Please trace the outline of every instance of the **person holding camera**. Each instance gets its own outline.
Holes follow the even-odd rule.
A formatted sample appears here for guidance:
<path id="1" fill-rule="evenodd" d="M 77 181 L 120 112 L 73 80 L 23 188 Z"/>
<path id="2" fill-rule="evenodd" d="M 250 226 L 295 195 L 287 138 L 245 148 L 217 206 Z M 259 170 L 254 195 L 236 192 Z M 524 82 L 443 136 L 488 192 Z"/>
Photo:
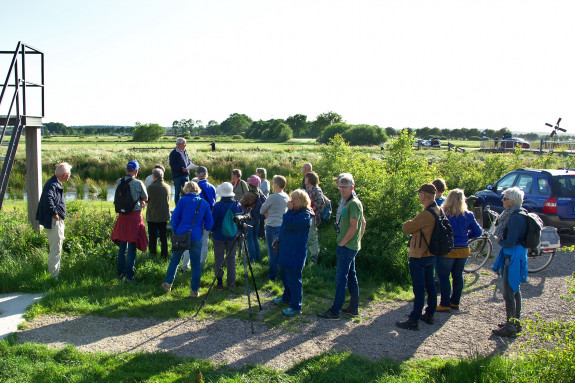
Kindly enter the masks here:
<path id="1" fill-rule="evenodd" d="M 361 247 L 361 240 L 365 232 L 366 225 L 366 221 L 363 214 L 363 207 L 361 202 L 354 193 L 354 180 L 351 174 L 345 173 L 339 176 L 338 186 L 341 196 L 346 203 L 336 221 L 335 228 L 337 235 L 338 246 L 336 252 L 337 259 L 336 274 L 336 293 L 332 307 L 323 313 L 318 314 L 318 318 L 336 320 L 340 318 L 340 311 L 346 315 L 357 316 L 359 303 L 359 290 L 355 267 L 355 257 Z M 347 308 L 342 309 L 345 300 L 346 286 L 350 294 L 350 300 Z"/>
<path id="2" fill-rule="evenodd" d="M 261 182 L 260 178 L 254 174 L 247 179 L 248 183 L 248 192 L 246 192 L 239 202 L 245 213 L 251 215 L 251 219 L 247 222 L 246 237 L 248 251 L 251 261 L 260 262 L 261 258 L 258 234 L 259 228 L 259 223 L 260 219 L 254 215 L 254 211 L 257 207 L 257 203 L 261 193 L 259 189 Z"/>
<path id="3" fill-rule="evenodd" d="M 190 298 L 197 298 L 199 295 L 198 291 L 200 286 L 201 270 L 200 264 L 203 233 L 212 229 L 213 223 L 213 218 L 209 204 L 199 195 L 201 191 L 200 187 L 193 181 L 189 181 L 184 185 L 183 190 L 185 194 L 179 200 L 172 214 L 170 224 L 174 234 L 184 234 L 190 230 L 190 244 L 189 248 L 191 268 L 191 283 Z M 166 273 L 165 281 L 161 286 L 166 292 L 170 291 L 175 278 L 178 266 L 185 250 L 174 250 Z"/>
<path id="4" fill-rule="evenodd" d="M 301 189 L 297 189 L 290 194 L 290 199 L 287 203 L 288 210 L 283 216 L 282 224 L 280 230 L 279 238 L 275 246 L 278 252 L 278 263 L 280 266 L 280 274 L 284 287 L 284 291 L 282 297 L 273 299 L 274 303 L 279 304 L 284 303 L 289 305 L 288 309 L 282 311 L 283 314 L 289 316 L 301 313 L 303 294 L 302 271 L 306 260 L 309 231 L 314 213 L 311 209 L 311 202 L 307 193 Z"/>
<path id="5" fill-rule="evenodd" d="M 237 248 L 236 235 L 232 237 L 226 236 L 223 232 L 223 225 L 230 210 L 234 216 L 243 212 L 241 206 L 234 198 L 233 185 L 227 181 L 218 186 L 217 193 L 222 197 L 214 206 L 212 211 L 214 223 L 212 229 L 212 235 L 214 250 L 215 266 L 215 273 L 217 273 L 217 283 L 215 288 L 218 290 L 223 290 L 223 268 L 220 272 L 226 254 L 229 254 L 226 260 L 227 278 L 227 285 L 229 290 L 235 290 L 236 268 L 235 259 Z M 235 226 L 236 222 L 230 222 Z M 225 222 L 229 225 L 231 223 Z"/>

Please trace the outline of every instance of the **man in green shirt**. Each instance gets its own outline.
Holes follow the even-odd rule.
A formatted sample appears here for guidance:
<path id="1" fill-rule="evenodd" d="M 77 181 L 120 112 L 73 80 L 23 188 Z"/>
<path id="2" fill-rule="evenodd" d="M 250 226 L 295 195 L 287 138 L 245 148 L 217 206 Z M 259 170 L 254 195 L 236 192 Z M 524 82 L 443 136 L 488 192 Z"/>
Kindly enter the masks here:
<path id="1" fill-rule="evenodd" d="M 342 199 L 345 203 L 340 217 L 336 223 L 337 238 L 338 246 L 336 252 L 337 257 L 336 278 L 336 293 L 332 307 L 325 312 L 318 314 L 318 317 L 325 319 L 340 319 L 340 310 L 344 315 L 358 316 L 359 295 L 359 291 L 355 268 L 355 257 L 361 247 L 361 239 L 365 233 L 366 223 L 363 213 L 363 207 L 361 202 L 354 193 L 354 178 L 350 175 L 346 174 L 339 178 L 338 186 Z M 347 308 L 342 309 L 345 300 L 346 286 L 349 290 L 350 296 L 350 301 Z"/>

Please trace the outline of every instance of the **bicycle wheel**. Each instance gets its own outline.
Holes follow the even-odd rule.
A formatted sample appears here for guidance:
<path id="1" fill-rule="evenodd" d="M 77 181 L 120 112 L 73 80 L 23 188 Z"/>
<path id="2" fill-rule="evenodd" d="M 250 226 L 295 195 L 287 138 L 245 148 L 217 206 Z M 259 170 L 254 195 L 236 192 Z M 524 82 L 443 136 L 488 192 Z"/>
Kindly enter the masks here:
<path id="1" fill-rule="evenodd" d="M 528 273 L 535 273 L 541 271 L 549 266 L 554 257 L 556 253 L 556 248 L 551 251 L 545 251 L 541 250 L 537 253 L 528 252 L 528 260 L 527 265 Z"/>
<path id="2" fill-rule="evenodd" d="M 464 269 L 465 272 L 470 273 L 478 270 L 485 265 L 491 254 L 492 250 L 492 244 L 490 239 L 485 237 L 481 237 L 473 239 L 469 243 L 470 255 L 467 259 Z"/>

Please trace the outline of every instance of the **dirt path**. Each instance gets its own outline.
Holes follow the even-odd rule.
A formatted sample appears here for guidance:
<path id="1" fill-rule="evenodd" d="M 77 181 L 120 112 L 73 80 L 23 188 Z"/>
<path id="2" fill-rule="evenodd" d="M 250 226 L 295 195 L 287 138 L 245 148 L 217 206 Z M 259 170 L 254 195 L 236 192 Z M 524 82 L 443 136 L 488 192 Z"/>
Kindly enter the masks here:
<path id="1" fill-rule="evenodd" d="M 317 319 L 313 313 L 304 312 L 304 322 L 294 331 L 278 328 L 268 328 L 256 322 L 255 335 L 251 334 L 249 322 L 237 319 L 209 320 L 197 321 L 192 319 L 169 321 L 130 318 L 114 319 L 97 317 L 43 316 L 28 323 L 27 329 L 18 333 L 18 340 L 44 343 L 52 347 L 74 344 L 82 351 L 125 352 L 137 351 L 152 352 L 171 352 L 179 356 L 201 358 L 236 367 L 252 364 L 262 364 L 276 368 L 288 368 L 300 361 L 327 351 L 350 351 L 374 360 L 384 357 L 398 360 L 433 357 L 446 358 L 511 353 L 519 349 L 520 340 L 491 336 L 491 330 L 505 318 L 504 304 L 501 294 L 501 280 L 490 269 L 492 261 L 478 273 L 471 274 L 466 282 L 467 290 L 462 299 L 460 312 L 435 314 L 435 324 L 430 325 L 420 322 L 420 332 L 400 330 L 394 326 L 396 321 L 405 319 L 412 307 L 412 302 L 373 303 L 361 311 L 361 321 L 348 320 L 328 321 Z M 537 313 L 545 319 L 573 319 L 569 312 L 574 309 L 574 302 L 570 303 L 560 297 L 568 292 L 567 280 L 575 269 L 575 254 L 559 253 L 548 269 L 536 274 L 530 274 L 527 283 L 522 285 L 523 303 L 523 318 L 533 318 Z M 279 310 L 269 301 L 264 304 L 264 310 Z"/>

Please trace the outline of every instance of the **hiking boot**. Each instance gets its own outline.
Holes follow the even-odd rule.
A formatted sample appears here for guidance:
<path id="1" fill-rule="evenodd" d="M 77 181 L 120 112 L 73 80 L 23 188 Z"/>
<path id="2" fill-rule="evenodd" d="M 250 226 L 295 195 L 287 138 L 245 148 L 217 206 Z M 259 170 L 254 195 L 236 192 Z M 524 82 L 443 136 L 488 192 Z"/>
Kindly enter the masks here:
<path id="1" fill-rule="evenodd" d="M 191 290 L 190 293 L 190 298 L 197 298 L 199 295 L 198 291 L 196 290 Z"/>
<path id="2" fill-rule="evenodd" d="M 429 315 L 427 312 L 420 317 L 420 320 L 428 324 L 428 325 L 432 325 L 434 322 L 434 320 L 433 315 Z"/>
<path id="3" fill-rule="evenodd" d="M 436 312 L 450 312 L 451 310 L 451 308 L 449 307 L 447 307 L 439 305 L 436 308 Z"/>
<path id="4" fill-rule="evenodd" d="M 358 310 L 356 309 L 352 309 L 348 307 L 341 310 L 341 313 L 345 315 L 355 317 L 359 316 Z"/>
<path id="5" fill-rule="evenodd" d="M 224 289 L 223 285 L 218 284 L 215 286 L 215 290 L 222 290 Z"/>
<path id="6" fill-rule="evenodd" d="M 318 317 L 323 319 L 334 320 L 338 320 L 340 319 L 340 315 L 338 314 L 332 313 L 334 312 L 330 309 L 328 309 L 328 310 L 322 313 L 317 314 Z"/>
<path id="7" fill-rule="evenodd" d="M 283 298 L 274 298 L 273 301 L 276 305 L 284 304 L 285 302 L 281 299 Z"/>
<path id="8" fill-rule="evenodd" d="M 163 282 L 161 286 L 162 289 L 166 292 L 170 292 L 172 287 L 172 284 L 169 284 L 165 282 Z"/>
<path id="9" fill-rule="evenodd" d="M 124 280 L 125 283 L 128 283 L 136 285 L 138 284 L 138 282 L 135 278 L 131 278 L 131 279 L 126 277 Z"/>
<path id="10" fill-rule="evenodd" d="M 459 310 L 459 305 L 453 304 L 451 302 L 450 307 L 451 309 L 455 310 Z"/>
<path id="11" fill-rule="evenodd" d="M 504 322 L 497 325 L 499 327 L 497 328 L 502 328 L 506 326 L 510 323 L 514 325 L 516 329 L 517 333 L 519 333 L 522 331 L 522 327 L 521 323 L 517 320 L 515 320 L 511 322 Z"/>
<path id="12" fill-rule="evenodd" d="M 301 310 L 295 310 L 291 308 L 287 308 L 289 309 L 282 310 L 282 313 L 287 316 L 291 316 L 293 315 L 300 314 L 301 312 Z"/>
<path id="13" fill-rule="evenodd" d="M 516 337 L 517 333 L 516 326 L 511 323 L 507 323 L 505 326 L 497 329 L 492 330 L 492 334 L 503 337 Z"/>
<path id="14" fill-rule="evenodd" d="M 411 330 L 413 331 L 417 331 L 419 330 L 418 321 L 414 321 L 410 319 L 405 320 L 407 321 L 400 322 L 396 322 L 396 325 L 398 328 Z"/>

